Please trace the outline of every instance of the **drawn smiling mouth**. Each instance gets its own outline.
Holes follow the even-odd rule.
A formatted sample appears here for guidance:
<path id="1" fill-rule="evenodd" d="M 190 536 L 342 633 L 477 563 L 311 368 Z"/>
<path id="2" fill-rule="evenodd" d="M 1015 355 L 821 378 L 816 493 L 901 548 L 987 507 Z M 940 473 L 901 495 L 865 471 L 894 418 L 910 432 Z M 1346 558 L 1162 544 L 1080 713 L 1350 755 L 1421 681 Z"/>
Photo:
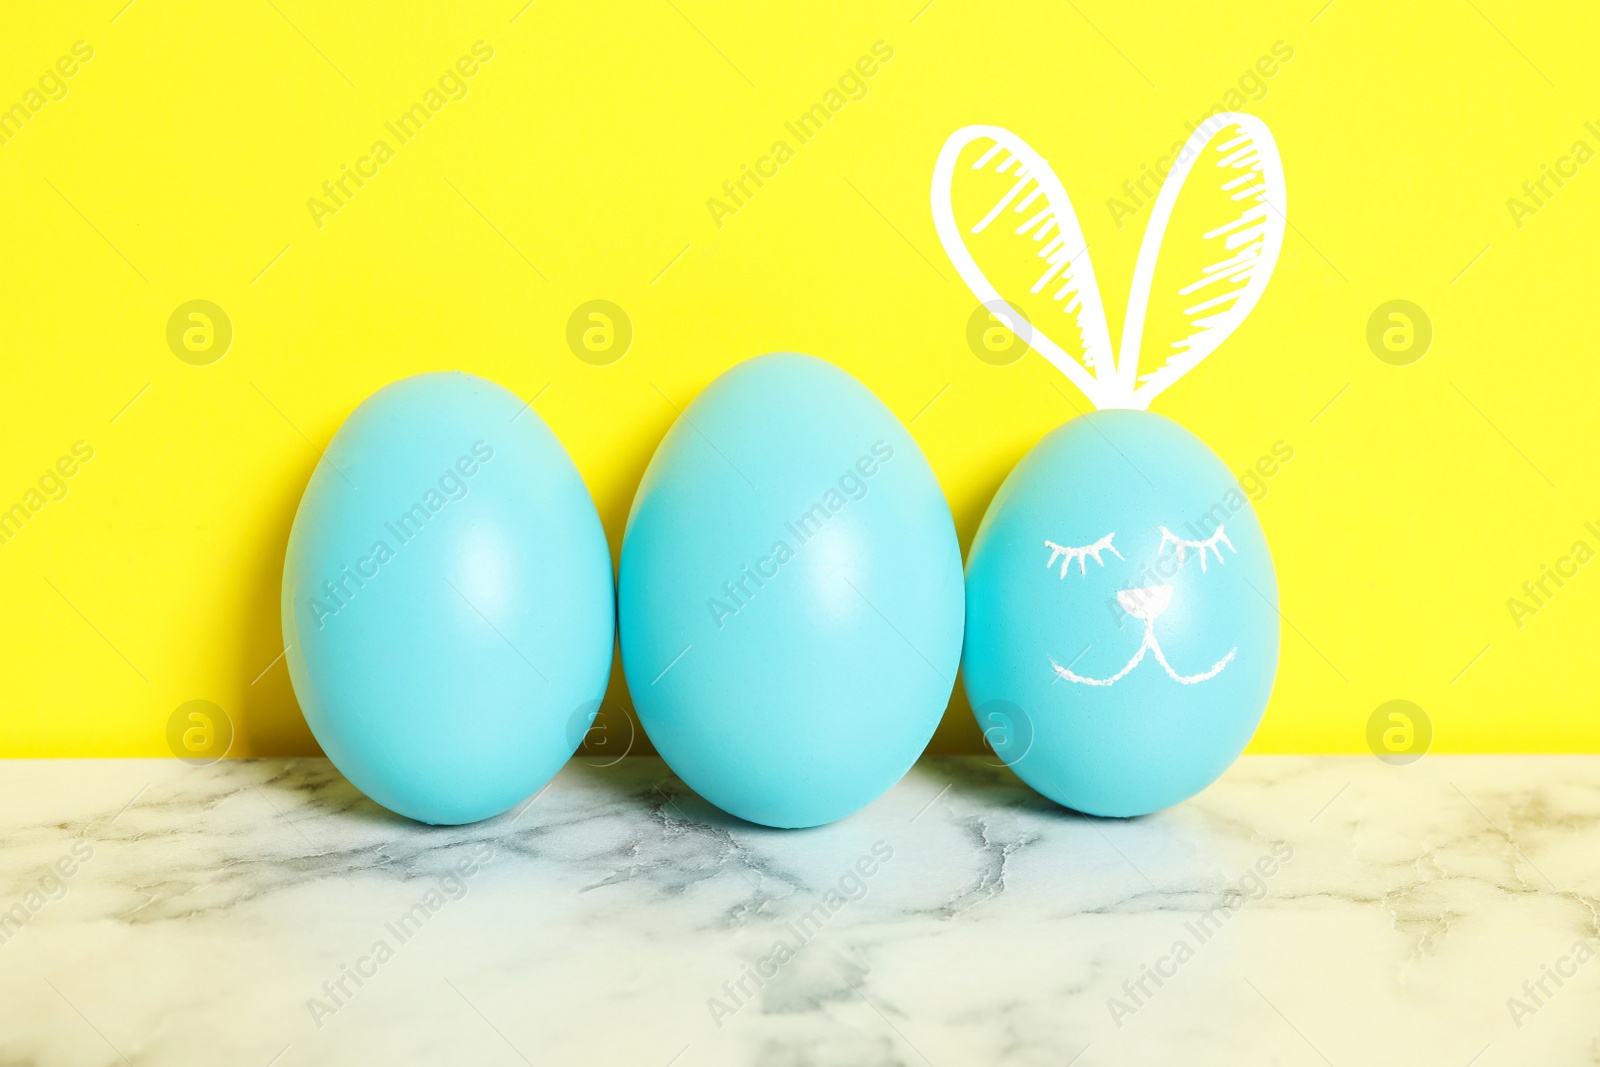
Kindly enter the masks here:
<path id="1" fill-rule="evenodd" d="M 1130 590 L 1119 590 L 1116 595 L 1125 611 L 1146 623 L 1143 639 L 1137 651 L 1123 668 L 1109 678 L 1098 679 L 1080 675 L 1051 659 L 1051 664 L 1058 677 L 1074 683 L 1095 686 L 1111 686 L 1134 670 L 1148 653 L 1153 652 L 1155 659 L 1171 678 L 1178 683 L 1188 685 L 1206 681 L 1218 675 L 1235 656 L 1237 648 L 1232 649 L 1210 669 L 1201 673 L 1190 675 L 1179 674 L 1168 662 L 1154 634 L 1153 626 L 1155 619 L 1165 611 L 1170 602 L 1173 590 L 1171 585 L 1158 585 Z"/>

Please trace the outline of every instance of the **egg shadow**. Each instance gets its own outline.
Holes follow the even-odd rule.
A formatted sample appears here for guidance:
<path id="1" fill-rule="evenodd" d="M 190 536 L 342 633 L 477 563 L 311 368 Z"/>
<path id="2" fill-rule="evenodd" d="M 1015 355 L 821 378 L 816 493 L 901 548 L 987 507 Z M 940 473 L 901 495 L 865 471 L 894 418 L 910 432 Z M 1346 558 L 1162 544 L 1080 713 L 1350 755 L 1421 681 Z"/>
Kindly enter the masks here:
<path id="1" fill-rule="evenodd" d="M 654 811 L 664 820 L 734 832 L 762 831 L 785 832 L 733 816 L 707 801 L 686 784 L 658 755 L 630 755 L 614 761 L 587 756 L 581 749 L 563 769 L 562 775 L 583 781 L 589 786 L 614 797 L 620 805 Z"/>
<path id="2" fill-rule="evenodd" d="M 274 808 L 286 813 L 303 806 L 312 807 L 317 815 L 382 830 L 387 834 L 394 832 L 437 829 L 432 825 L 409 818 L 387 808 L 373 800 L 356 787 L 329 761 L 322 759 L 304 759 L 290 758 L 285 760 L 251 760 L 260 763 L 281 763 L 282 770 L 259 784 L 258 788 L 271 800 Z M 439 830 L 450 830 L 454 827 L 440 826 Z"/>
<path id="3" fill-rule="evenodd" d="M 927 778 L 931 784 L 944 783 L 952 794 L 965 797 L 987 808 L 1022 809 L 1036 815 L 1068 821 L 1119 823 L 1131 820 L 1124 818 L 1098 816 L 1065 806 L 1040 793 L 1020 778 L 1011 767 L 990 752 L 985 756 L 957 755 L 923 757 L 909 774 Z M 1142 819 L 1146 816 L 1134 816 L 1130 819 Z"/>
<path id="4" fill-rule="evenodd" d="M 268 497 L 259 520 L 241 524 L 251 537 L 240 550 L 250 562 L 245 595 L 229 603 L 242 614 L 233 627 L 239 635 L 230 676 L 237 680 L 224 708 L 234 723 L 232 754 L 247 757 L 319 756 L 323 754 L 301 712 L 289 678 L 280 609 L 284 562 L 290 533 L 302 494 L 316 465 L 316 457 L 310 457 Z"/>
<path id="5" fill-rule="evenodd" d="M 959 671 L 939 723 L 924 752 L 924 758 L 988 752 L 981 729 L 968 699 Z M 977 530 L 1004 480 L 1033 446 L 1029 444 L 1014 455 L 1002 456 L 993 462 L 980 484 L 980 492 L 974 493 L 957 508 L 951 509 L 964 565 L 970 557 L 971 545 Z M 973 430 L 976 434 L 982 428 L 974 426 Z"/>
<path id="6" fill-rule="evenodd" d="M 777 838 L 816 832 L 824 832 L 845 819 L 808 827 L 783 828 L 750 821 L 729 813 L 706 800 L 690 787 L 658 756 L 629 756 L 614 763 L 595 761 L 579 752 L 568 764 L 561 774 L 581 779 L 612 795 L 621 806 L 651 810 L 665 822 L 714 830 L 745 839 L 766 837 Z"/>

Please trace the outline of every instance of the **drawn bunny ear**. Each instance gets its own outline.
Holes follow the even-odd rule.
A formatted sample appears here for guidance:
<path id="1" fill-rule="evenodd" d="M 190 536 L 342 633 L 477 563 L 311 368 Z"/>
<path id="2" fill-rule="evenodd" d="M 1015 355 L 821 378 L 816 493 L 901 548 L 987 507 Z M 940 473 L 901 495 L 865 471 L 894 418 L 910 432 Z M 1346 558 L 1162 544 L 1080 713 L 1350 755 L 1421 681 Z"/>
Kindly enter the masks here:
<path id="1" fill-rule="evenodd" d="M 1120 394 L 1133 397 L 1131 406 L 1141 409 L 1205 358 L 1234 331 L 1259 301 L 1279 257 L 1286 226 L 1286 188 L 1281 160 L 1271 133 L 1261 120 L 1244 113 L 1219 113 L 1194 130 L 1167 174 L 1155 200 L 1137 260 L 1117 365 Z M 1141 346 L 1146 336 L 1172 340 L 1146 357 L 1152 368 L 1140 375 Z"/>
<path id="2" fill-rule="evenodd" d="M 948 138 L 938 158 L 932 181 L 931 205 L 937 233 L 948 256 L 977 299 L 1016 333 L 1065 374 L 1098 407 L 1113 406 L 1111 392 L 1120 388 L 1101 298 L 1078 221 L 1064 187 L 1046 162 L 1018 136 L 1000 127 L 975 125 L 959 129 Z"/>

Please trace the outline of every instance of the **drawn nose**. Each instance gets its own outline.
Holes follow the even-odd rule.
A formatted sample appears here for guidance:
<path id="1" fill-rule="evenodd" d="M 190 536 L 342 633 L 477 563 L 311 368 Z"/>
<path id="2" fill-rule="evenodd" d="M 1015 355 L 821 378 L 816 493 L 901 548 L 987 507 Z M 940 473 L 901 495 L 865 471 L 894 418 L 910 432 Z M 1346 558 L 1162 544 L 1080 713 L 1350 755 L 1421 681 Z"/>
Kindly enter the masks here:
<path id="1" fill-rule="evenodd" d="M 1120 604 L 1129 615 L 1144 621 L 1153 621 L 1165 611 L 1171 599 L 1173 587 L 1169 585 L 1156 585 L 1137 589 L 1119 590 L 1116 594 Z"/>

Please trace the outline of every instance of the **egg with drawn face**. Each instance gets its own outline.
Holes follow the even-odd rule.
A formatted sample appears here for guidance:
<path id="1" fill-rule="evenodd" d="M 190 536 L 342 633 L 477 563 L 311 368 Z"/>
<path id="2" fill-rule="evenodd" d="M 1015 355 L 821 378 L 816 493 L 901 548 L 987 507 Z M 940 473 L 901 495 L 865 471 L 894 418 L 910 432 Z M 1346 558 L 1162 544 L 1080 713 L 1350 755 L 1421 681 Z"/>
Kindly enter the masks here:
<path id="1" fill-rule="evenodd" d="M 1116 352 L 1084 234 L 1062 181 L 1045 158 L 1017 134 L 997 126 L 965 126 L 949 136 L 935 165 L 930 201 L 936 230 L 951 262 L 997 330 L 1009 330 L 1086 396 L 1094 408 L 1047 435 L 1012 470 L 988 509 L 969 554 L 962 677 L 986 741 L 1029 785 L 1062 804 L 1090 814 L 1121 817 L 1149 813 L 1190 797 L 1216 779 L 1245 747 L 1262 717 L 1276 673 L 1279 643 L 1278 593 L 1272 558 L 1249 500 L 1227 467 L 1193 433 L 1148 410 L 1150 403 L 1216 351 L 1258 304 L 1279 257 L 1287 222 L 1284 174 L 1275 140 L 1259 117 L 1218 112 L 1196 128 L 1174 157 L 1148 213 Z"/>
<path id="2" fill-rule="evenodd" d="M 1163 416 L 1137 411 L 1103 411 L 1077 417 L 1047 436 L 1013 469 L 989 507 L 969 554 L 963 678 L 967 694 L 989 745 L 1032 787 L 1067 807 L 1095 815 L 1128 816 L 1149 813 L 1188 798 L 1217 778 L 1242 751 L 1260 721 L 1275 677 L 1279 644 L 1276 578 L 1267 542 L 1248 499 L 1229 469 L 1196 437 Z"/>

